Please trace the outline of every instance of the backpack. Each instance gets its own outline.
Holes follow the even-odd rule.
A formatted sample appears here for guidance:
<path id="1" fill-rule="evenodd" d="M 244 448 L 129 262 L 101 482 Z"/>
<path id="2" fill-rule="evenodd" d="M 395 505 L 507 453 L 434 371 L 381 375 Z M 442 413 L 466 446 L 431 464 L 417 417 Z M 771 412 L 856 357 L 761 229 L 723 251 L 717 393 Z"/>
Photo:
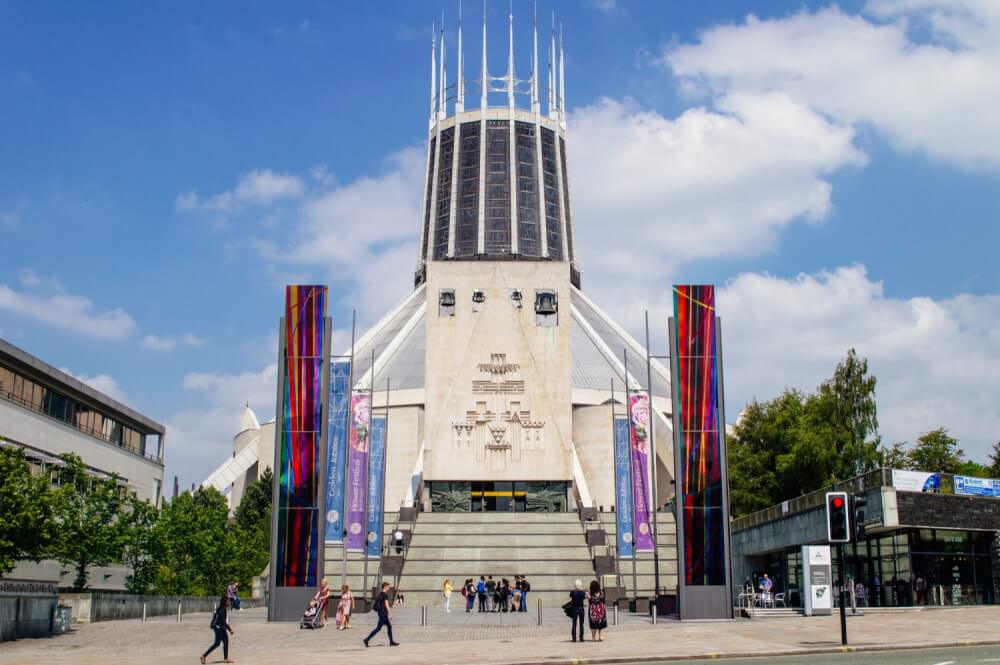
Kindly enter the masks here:
<path id="1" fill-rule="evenodd" d="M 218 608 L 213 612 L 210 623 L 210 627 L 213 631 L 219 627 L 219 613 Z"/>
<path id="2" fill-rule="evenodd" d="M 527 580 L 523 580 L 522 583 L 522 591 L 525 592 L 529 592 L 531 588 L 530 584 Z"/>

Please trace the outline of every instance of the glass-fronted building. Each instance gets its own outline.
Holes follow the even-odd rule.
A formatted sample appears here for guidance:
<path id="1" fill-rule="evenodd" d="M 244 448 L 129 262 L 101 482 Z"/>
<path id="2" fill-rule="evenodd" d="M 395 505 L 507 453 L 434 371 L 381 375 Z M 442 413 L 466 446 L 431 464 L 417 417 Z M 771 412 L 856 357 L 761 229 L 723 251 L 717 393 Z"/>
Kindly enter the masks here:
<path id="1" fill-rule="evenodd" d="M 892 470 L 883 469 L 851 480 L 835 488 L 866 495 L 864 538 L 844 546 L 844 577 L 866 588 L 854 602 L 873 606 L 950 605 L 992 604 L 996 603 L 1000 569 L 1000 498 L 964 493 L 955 478 L 944 474 L 918 474 L 939 477 L 926 489 L 894 482 Z M 801 606 L 802 572 L 800 546 L 826 543 L 824 494 L 834 488 L 827 488 L 732 521 L 734 579 L 757 586 L 764 572 L 774 581 L 774 592 L 783 592 L 789 606 Z M 833 557 L 834 580 L 842 579 L 837 556 Z"/>

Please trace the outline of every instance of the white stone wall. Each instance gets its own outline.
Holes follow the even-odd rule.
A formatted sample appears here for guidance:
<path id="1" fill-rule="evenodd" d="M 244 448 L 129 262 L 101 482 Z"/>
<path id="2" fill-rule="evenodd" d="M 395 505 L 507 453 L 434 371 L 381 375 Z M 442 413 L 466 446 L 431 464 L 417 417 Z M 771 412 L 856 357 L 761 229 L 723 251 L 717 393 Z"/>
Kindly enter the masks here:
<path id="1" fill-rule="evenodd" d="M 127 481 L 128 486 L 142 499 L 154 500 L 156 480 L 160 483 L 162 497 L 163 466 L 143 457 L 85 434 L 74 428 L 55 420 L 27 410 L 4 400 L 0 400 L 0 436 L 43 451 L 53 456 L 68 452 L 77 454 L 87 466 L 106 473 L 116 473 Z"/>
<path id="2" fill-rule="evenodd" d="M 427 275 L 426 416 L 425 480 L 571 480 L 572 433 L 570 353 L 570 306 L 569 265 L 565 263 L 525 262 L 462 262 L 430 262 Z M 535 324 L 534 299 L 536 289 L 552 289 L 558 293 L 559 321 L 556 327 L 540 327 Z M 454 317 L 439 317 L 438 301 L 440 289 L 455 289 L 456 301 Z M 474 311 L 472 297 L 474 288 L 484 290 L 487 299 Z M 484 371 L 482 365 L 517 365 L 503 374 Z M 522 308 L 512 305 L 511 290 L 520 289 L 524 296 Z M 504 383 L 499 395 L 486 383 Z"/>

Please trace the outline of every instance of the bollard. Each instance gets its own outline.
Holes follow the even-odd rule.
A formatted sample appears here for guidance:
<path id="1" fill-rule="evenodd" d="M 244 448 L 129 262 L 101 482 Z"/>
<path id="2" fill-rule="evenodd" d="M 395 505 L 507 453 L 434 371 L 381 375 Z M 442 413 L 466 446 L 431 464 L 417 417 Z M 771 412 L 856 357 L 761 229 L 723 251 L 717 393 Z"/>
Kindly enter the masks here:
<path id="1" fill-rule="evenodd" d="M 543 608 L 542 599 L 538 597 L 537 602 L 537 611 L 538 615 L 537 620 L 537 625 L 541 626 L 543 623 Z"/>
<path id="2" fill-rule="evenodd" d="M 427 625 L 427 606 L 421 606 L 421 625 L 422 627 Z"/>
<path id="3" fill-rule="evenodd" d="M 146 623 L 147 611 L 146 603 L 144 602 L 143 602 L 142 607 L 142 617 L 141 621 Z"/>
<path id="4" fill-rule="evenodd" d="M 618 627 L 619 621 L 619 609 L 617 603 L 613 606 L 613 625 Z"/>
<path id="5" fill-rule="evenodd" d="M 181 622 L 182 618 L 182 605 L 180 600 L 178 601 L 177 610 L 177 622 Z"/>
<path id="6" fill-rule="evenodd" d="M 656 626 L 658 619 L 658 608 L 656 605 L 655 601 L 651 606 L 652 614 L 652 624 Z"/>

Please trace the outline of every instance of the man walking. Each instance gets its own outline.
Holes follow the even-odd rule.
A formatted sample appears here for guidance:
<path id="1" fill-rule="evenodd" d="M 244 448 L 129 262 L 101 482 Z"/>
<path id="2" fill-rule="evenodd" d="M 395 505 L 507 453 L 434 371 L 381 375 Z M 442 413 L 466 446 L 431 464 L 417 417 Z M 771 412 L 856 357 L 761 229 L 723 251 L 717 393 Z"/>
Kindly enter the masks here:
<path id="1" fill-rule="evenodd" d="M 526 577 L 527 576 L 521 576 L 521 605 L 520 612 L 527 612 L 527 596 L 530 589 L 530 584 Z"/>
<path id="2" fill-rule="evenodd" d="M 397 528 L 393 534 L 396 554 L 398 555 L 402 554 L 404 545 L 404 535 L 402 531 Z"/>
<path id="3" fill-rule="evenodd" d="M 375 628 L 371 632 L 363 641 L 366 648 L 370 646 L 369 641 L 385 626 L 387 630 L 390 646 L 398 646 L 400 642 L 396 642 L 393 637 L 391 620 L 392 616 L 391 606 L 388 595 L 389 583 L 383 581 L 380 593 L 375 599 L 374 608 L 378 615 L 378 622 Z"/>

